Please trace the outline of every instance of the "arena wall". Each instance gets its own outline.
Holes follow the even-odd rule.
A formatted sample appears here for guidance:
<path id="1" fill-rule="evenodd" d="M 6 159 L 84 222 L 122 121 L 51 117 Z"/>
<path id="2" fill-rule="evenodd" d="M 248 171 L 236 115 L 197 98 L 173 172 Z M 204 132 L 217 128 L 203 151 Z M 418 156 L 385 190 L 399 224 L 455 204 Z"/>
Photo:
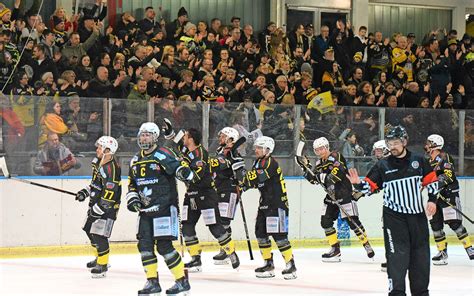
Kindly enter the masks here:
<path id="1" fill-rule="evenodd" d="M 12 180 L 0 179 L 0 247 L 39 246 L 60 246 L 88 244 L 87 237 L 81 229 L 87 210 L 88 201 L 81 203 L 74 200 L 74 196 L 70 196 Z M 320 214 L 322 209 L 324 194 L 323 188 L 312 185 L 300 177 L 287 177 L 286 182 L 290 206 L 290 239 L 311 239 L 324 238 L 324 234 L 320 226 Z M 382 205 L 382 198 L 380 194 L 369 197 L 364 197 L 358 202 L 361 220 L 367 230 L 369 237 L 382 237 L 381 215 Z M 126 210 L 125 189 L 123 193 L 121 208 L 110 241 L 135 242 L 135 238 L 137 214 Z M 250 190 L 243 194 L 244 205 L 251 238 L 255 239 L 253 232 L 259 196 L 258 190 Z M 48 179 L 40 178 L 33 181 L 75 192 L 88 184 L 89 180 L 82 178 Z M 461 199 L 463 206 L 463 211 L 474 218 L 474 201 L 468 193 L 474 191 L 474 179 L 460 179 L 461 187 Z M 245 240 L 245 234 L 239 207 L 236 213 L 236 218 L 232 225 L 234 239 Z M 201 241 L 214 241 L 201 220 L 197 227 L 197 232 Z M 179 184 L 180 199 L 184 196 L 185 189 L 184 184 Z M 474 232 L 472 225 L 465 221 L 465 225 L 470 233 Z M 447 233 L 452 235 L 451 231 L 447 228 Z M 127 184 L 126 178 L 122 181 Z"/>

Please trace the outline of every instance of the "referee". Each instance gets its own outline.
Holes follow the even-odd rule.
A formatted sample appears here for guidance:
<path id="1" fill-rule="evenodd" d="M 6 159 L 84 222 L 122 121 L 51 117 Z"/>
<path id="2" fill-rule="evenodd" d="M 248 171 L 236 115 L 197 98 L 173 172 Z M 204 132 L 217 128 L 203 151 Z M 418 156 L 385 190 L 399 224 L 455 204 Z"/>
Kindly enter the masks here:
<path id="1" fill-rule="evenodd" d="M 349 179 L 354 184 L 355 190 L 368 194 L 380 189 L 384 189 L 383 214 L 384 237 L 389 285 L 389 295 L 405 295 L 405 278 L 408 270 L 411 294 L 416 296 L 429 295 L 428 289 L 430 274 L 430 254 L 428 221 L 426 215 L 432 216 L 436 210 L 436 204 L 437 178 L 428 161 L 423 156 L 411 152 L 406 149 L 408 138 L 406 131 L 402 126 L 396 126 L 389 131 L 385 139 L 391 155 L 378 161 L 372 168 L 364 180 L 360 180 L 356 169 L 351 169 Z M 421 191 L 424 186 L 427 186 L 429 198 L 425 215 Z"/>

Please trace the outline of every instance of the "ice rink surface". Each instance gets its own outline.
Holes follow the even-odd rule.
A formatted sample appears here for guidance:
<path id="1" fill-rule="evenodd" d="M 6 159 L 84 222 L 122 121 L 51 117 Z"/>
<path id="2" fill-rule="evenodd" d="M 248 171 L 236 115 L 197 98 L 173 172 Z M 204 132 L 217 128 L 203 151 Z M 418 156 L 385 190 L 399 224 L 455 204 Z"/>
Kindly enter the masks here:
<path id="1" fill-rule="evenodd" d="M 360 247 L 342 247 L 342 263 L 323 263 L 320 258 L 325 249 L 295 249 L 294 254 L 299 278 L 295 280 L 284 280 L 280 273 L 285 264 L 278 251 L 274 250 L 276 277 L 271 279 L 257 279 L 254 274 L 254 269 L 262 264 L 260 254 L 254 250 L 255 261 L 250 261 L 248 252 L 240 251 L 239 255 L 242 263 L 239 271 L 234 271 L 229 265 L 217 266 L 212 263 L 213 253 L 207 252 L 203 253 L 203 273 L 190 273 L 191 295 L 342 295 L 346 296 L 365 295 L 387 295 L 387 275 L 379 270 L 383 257 L 382 248 L 375 248 L 376 254 L 374 262 L 367 258 L 364 250 Z M 12 259 L 0 259 L 0 296 L 16 295 L 137 295 L 137 291 L 143 287 L 145 278 L 139 254 L 129 255 L 115 255 L 111 254 L 110 259 L 111 266 L 105 279 L 92 279 L 85 265 L 92 257 L 63 257 Z M 449 264 L 445 266 L 431 266 L 430 295 L 444 296 L 449 295 L 455 296 L 474 295 L 474 262 L 469 261 L 463 247 L 455 245 L 449 248 Z M 160 282 L 163 292 L 173 284 L 173 278 L 160 256 L 159 267 Z M 432 247 L 432 256 L 436 250 Z"/>

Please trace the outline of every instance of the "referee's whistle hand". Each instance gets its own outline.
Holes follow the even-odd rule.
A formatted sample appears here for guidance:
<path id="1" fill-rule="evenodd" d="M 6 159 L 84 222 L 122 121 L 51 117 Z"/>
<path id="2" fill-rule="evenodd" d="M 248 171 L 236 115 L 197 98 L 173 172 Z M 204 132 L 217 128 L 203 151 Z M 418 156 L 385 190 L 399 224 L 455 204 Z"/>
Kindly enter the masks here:
<path id="1" fill-rule="evenodd" d="M 429 202 L 427 203 L 426 212 L 428 216 L 433 216 L 435 214 L 436 210 L 436 203 L 432 202 Z"/>

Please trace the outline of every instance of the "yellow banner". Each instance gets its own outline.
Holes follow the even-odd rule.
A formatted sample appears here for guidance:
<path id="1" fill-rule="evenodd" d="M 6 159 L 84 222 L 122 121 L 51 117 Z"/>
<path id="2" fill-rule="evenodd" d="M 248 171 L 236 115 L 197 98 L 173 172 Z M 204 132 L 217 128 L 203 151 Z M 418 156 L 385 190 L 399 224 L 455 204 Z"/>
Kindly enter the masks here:
<path id="1" fill-rule="evenodd" d="M 333 104 L 332 96 L 330 91 L 329 91 L 319 94 L 309 102 L 307 108 L 310 109 L 316 109 L 322 114 L 335 111 L 334 102 Z"/>

